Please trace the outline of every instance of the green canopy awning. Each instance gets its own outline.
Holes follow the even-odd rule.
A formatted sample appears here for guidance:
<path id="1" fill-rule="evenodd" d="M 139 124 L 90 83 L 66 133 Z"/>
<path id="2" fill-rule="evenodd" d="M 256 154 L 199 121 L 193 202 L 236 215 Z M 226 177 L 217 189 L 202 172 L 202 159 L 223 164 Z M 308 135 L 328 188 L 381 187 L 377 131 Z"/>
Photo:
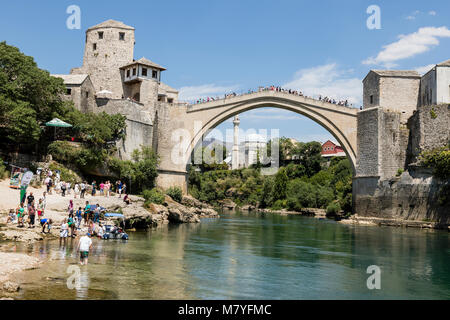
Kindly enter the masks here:
<path id="1" fill-rule="evenodd" d="M 54 118 L 54 119 L 46 123 L 46 126 L 59 127 L 72 127 L 72 125 L 65 122 L 57 118 Z"/>

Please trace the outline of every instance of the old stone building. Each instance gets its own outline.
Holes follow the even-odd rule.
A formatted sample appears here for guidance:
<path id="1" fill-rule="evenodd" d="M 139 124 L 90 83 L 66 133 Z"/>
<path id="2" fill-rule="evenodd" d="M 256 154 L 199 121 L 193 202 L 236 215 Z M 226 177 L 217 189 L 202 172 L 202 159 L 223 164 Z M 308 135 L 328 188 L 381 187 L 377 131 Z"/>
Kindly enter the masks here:
<path id="1" fill-rule="evenodd" d="M 446 103 L 450 103 L 450 60 L 446 61 L 436 65 L 428 72 L 423 76 L 421 80 L 420 93 L 420 101 L 421 105 L 434 105 Z"/>
<path id="2" fill-rule="evenodd" d="M 450 107 L 450 59 L 434 67 L 422 77 L 415 71 L 387 71 L 371 70 L 364 80 L 364 106 L 357 116 L 357 144 L 356 173 L 353 180 L 353 210 L 360 215 L 408 219 L 428 219 L 450 224 L 450 216 L 444 213 L 449 209 L 439 205 L 437 199 L 445 181 L 440 181 L 418 165 L 419 156 L 422 151 L 444 146 L 450 142 L 450 129 L 449 125 Z"/>
<path id="3" fill-rule="evenodd" d="M 75 108 L 83 112 L 94 112 L 95 107 L 96 103 L 95 98 L 95 91 L 94 87 L 90 78 L 87 74 L 73 75 L 56 75 L 55 73 L 54 77 L 62 78 L 66 87 L 66 94 L 64 95 L 64 99 L 71 100 L 73 101 Z"/>
<path id="4" fill-rule="evenodd" d="M 402 71 L 380 70 L 371 70 L 363 81 L 364 90 L 363 93 L 363 108 L 380 107 L 401 112 L 405 121 L 410 117 L 419 104 L 418 100 L 419 96 L 420 83 L 421 77 L 416 71 Z"/>
<path id="5" fill-rule="evenodd" d="M 169 108 L 178 102 L 178 91 L 161 82 L 161 73 L 167 69 L 145 58 L 134 60 L 135 29 L 121 22 L 113 20 L 108 20 L 87 29 L 86 36 L 83 63 L 81 67 L 72 69 L 70 75 L 53 75 L 63 79 L 67 89 L 66 98 L 72 100 L 76 108 L 83 112 L 105 112 L 109 114 L 124 114 L 127 118 L 126 139 L 118 143 L 118 156 L 123 159 L 130 159 L 133 150 L 138 149 L 142 146 L 150 146 L 157 150 L 157 136 L 155 127 L 158 121 L 158 114 L 165 114 L 164 108 Z"/>

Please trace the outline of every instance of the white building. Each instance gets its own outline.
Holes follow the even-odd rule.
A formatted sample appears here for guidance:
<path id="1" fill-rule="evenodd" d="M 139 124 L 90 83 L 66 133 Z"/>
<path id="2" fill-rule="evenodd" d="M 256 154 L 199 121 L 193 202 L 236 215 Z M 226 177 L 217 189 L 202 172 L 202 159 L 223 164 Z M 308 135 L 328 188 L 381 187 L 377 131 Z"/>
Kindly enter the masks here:
<path id="1" fill-rule="evenodd" d="M 420 103 L 423 105 L 434 105 L 441 104 L 450 103 L 450 60 L 446 61 L 436 65 L 421 78 L 420 93 Z"/>

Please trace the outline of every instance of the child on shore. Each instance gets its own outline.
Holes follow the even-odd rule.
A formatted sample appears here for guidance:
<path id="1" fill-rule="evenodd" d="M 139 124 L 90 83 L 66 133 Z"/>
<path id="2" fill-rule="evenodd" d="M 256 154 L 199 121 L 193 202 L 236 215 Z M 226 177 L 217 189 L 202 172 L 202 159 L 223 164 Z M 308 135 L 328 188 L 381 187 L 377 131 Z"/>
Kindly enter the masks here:
<path id="1" fill-rule="evenodd" d="M 14 209 L 10 209 L 8 217 L 6 223 L 8 224 L 9 222 L 13 223 L 15 221 L 16 217 L 16 215 Z"/>
<path id="2" fill-rule="evenodd" d="M 38 220 L 40 221 L 44 214 L 44 203 L 42 198 L 40 198 L 38 203 L 37 210 L 38 216 Z"/>
<path id="3" fill-rule="evenodd" d="M 16 212 L 18 220 L 18 227 L 24 227 L 23 221 L 24 217 L 24 214 L 25 210 L 23 206 L 23 203 L 21 203 L 19 207 L 16 210 Z"/>
<path id="4" fill-rule="evenodd" d="M 80 225 L 82 220 L 82 209 L 80 206 L 76 212 L 77 226 L 76 224 L 77 229 L 80 229 Z"/>
<path id="5" fill-rule="evenodd" d="M 47 225 L 48 232 L 49 234 L 52 223 L 52 219 L 41 219 L 40 223 L 42 227 L 42 233 L 45 233 L 45 228 Z"/>
<path id="6" fill-rule="evenodd" d="M 67 219 L 64 219 L 61 225 L 60 234 L 60 246 L 62 241 L 64 238 L 64 243 L 65 243 L 68 236 L 68 232 L 69 226 L 67 222 Z"/>

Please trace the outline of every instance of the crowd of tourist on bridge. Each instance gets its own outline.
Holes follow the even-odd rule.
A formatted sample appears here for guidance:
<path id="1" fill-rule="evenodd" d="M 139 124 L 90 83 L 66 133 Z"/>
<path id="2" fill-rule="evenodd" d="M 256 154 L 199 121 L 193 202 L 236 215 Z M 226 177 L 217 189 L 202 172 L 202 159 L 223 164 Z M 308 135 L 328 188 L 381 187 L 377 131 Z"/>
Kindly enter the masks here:
<path id="1" fill-rule="evenodd" d="M 294 95 L 298 96 L 302 96 L 307 98 L 314 99 L 314 98 L 304 95 L 302 91 L 300 91 L 289 89 L 285 89 L 279 86 L 275 86 L 271 85 L 273 86 L 260 87 L 256 90 L 249 90 L 245 93 L 239 94 L 234 93 L 236 92 L 229 93 L 224 95 L 223 99 L 226 99 L 253 93 L 265 91 L 273 91 L 285 93 Z M 325 96 L 324 98 L 320 95 L 316 100 L 322 101 L 342 106 L 351 107 L 354 105 L 349 104 L 348 100 L 338 100 Z M 195 104 L 199 104 L 208 102 L 212 101 L 221 100 L 222 98 L 218 96 L 212 97 L 201 98 L 195 101 Z"/>

